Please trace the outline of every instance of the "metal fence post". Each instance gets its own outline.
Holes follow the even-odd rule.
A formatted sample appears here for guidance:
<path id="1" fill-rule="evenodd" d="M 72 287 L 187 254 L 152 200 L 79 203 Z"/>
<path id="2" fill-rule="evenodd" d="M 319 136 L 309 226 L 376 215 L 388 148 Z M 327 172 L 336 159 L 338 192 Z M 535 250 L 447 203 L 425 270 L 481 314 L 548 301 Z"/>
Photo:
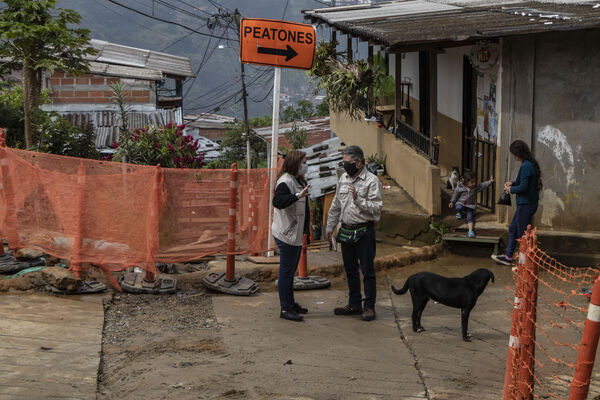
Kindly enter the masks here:
<path id="1" fill-rule="evenodd" d="M 519 331 L 520 326 L 522 303 L 521 305 L 522 292 L 521 288 L 522 282 L 522 276 L 519 271 L 519 268 L 524 268 L 523 264 L 513 270 L 516 279 L 515 290 L 515 296 L 513 306 L 512 319 L 508 349 L 507 359 L 503 392 L 503 400 L 509 400 L 513 399 L 517 388 L 518 368 L 520 360 L 520 347 L 521 347 Z"/>
<path id="2" fill-rule="evenodd" d="M 306 278 L 308 277 L 307 268 L 307 244 L 308 240 L 306 234 L 304 234 L 303 237 L 302 242 L 302 246 L 301 255 L 299 263 L 299 271 L 298 276 L 301 278 Z"/>
<path id="3" fill-rule="evenodd" d="M 159 236 L 160 232 L 159 228 L 161 205 L 161 196 L 164 189 L 164 172 L 158 163 L 154 171 L 152 189 L 150 193 L 150 200 L 147 212 L 146 231 L 146 254 L 145 258 L 146 266 L 144 275 L 134 272 L 127 273 L 122 276 L 120 280 L 121 286 L 125 292 L 134 293 L 149 293 L 156 294 L 163 293 L 167 294 L 175 292 L 177 281 L 175 278 L 160 276 L 156 263 L 160 248 L 160 243 Z M 124 182 L 126 182 L 126 177 L 124 176 Z"/>
<path id="4" fill-rule="evenodd" d="M 228 231 L 227 246 L 226 269 L 226 281 L 235 281 L 235 240 L 236 224 L 237 204 L 238 182 L 238 171 L 237 164 L 233 162 L 230 177 L 229 208 Z"/>
<path id="5" fill-rule="evenodd" d="M 301 256 L 299 262 L 299 271 L 298 276 L 294 278 L 293 287 L 295 290 L 327 288 L 331 285 L 330 281 L 325 277 L 308 275 L 307 267 L 308 239 L 308 234 L 303 234 Z M 311 240 L 312 238 L 312 216 L 309 216 L 309 226 L 311 234 Z"/>
<path id="6" fill-rule="evenodd" d="M 10 248 L 16 251 L 20 246 L 20 239 L 18 235 L 17 228 L 16 210 L 13 209 L 13 205 L 14 195 L 12 189 L 12 180 L 9 173 L 8 166 L 8 152 L 6 144 L 4 132 L 0 129 L 0 168 L 2 175 L 2 179 L 1 186 L 5 208 L 3 232 Z"/>
<path id="7" fill-rule="evenodd" d="M 152 200 L 150 205 L 146 239 L 147 241 L 147 252 L 146 259 L 147 267 L 144 280 L 148 282 L 154 282 L 156 279 L 155 273 L 156 269 L 156 255 L 158 251 L 159 235 L 159 216 L 160 198 L 162 170 L 160 164 L 157 164 L 153 181 Z"/>
<path id="8" fill-rule="evenodd" d="M 82 264 L 83 226 L 83 217 L 85 193 L 85 166 L 82 159 L 80 161 L 77 172 L 77 186 L 76 209 L 75 231 L 74 240 L 71 270 L 72 270 L 76 278 L 80 280 L 82 279 Z"/>
<path id="9" fill-rule="evenodd" d="M 536 330 L 537 296 L 537 266 L 529 256 L 537 245 L 537 240 L 534 232 L 532 232 L 531 225 L 528 225 L 527 230 L 521 239 L 520 244 L 520 259 L 525 258 L 523 282 L 524 283 L 523 296 L 524 301 L 522 314 L 521 357 L 520 382 L 519 386 L 521 398 L 526 399 L 532 399 L 534 390 L 535 347 Z"/>
<path id="10" fill-rule="evenodd" d="M 579 348 L 577 363 L 573 379 L 571 385 L 569 400 L 585 400 L 588 394 L 590 382 L 600 335 L 600 278 L 597 278 L 595 281 L 581 342 Z"/>
<path id="11" fill-rule="evenodd" d="M 226 273 L 209 272 L 202 280 L 203 284 L 210 289 L 233 295 L 251 295 L 257 292 L 259 288 L 257 284 L 251 280 L 244 277 L 235 277 L 236 228 L 238 185 L 238 171 L 237 164 L 233 163 L 230 174 L 229 197 L 229 209 L 227 238 Z M 260 236 L 260 232 L 254 232 L 254 227 L 255 221 L 249 225 L 248 229 L 253 231 L 248 237 L 254 236 L 255 237 Z M 257 209 L 252 207 L 254 219 L 256 218 Z M 249 200 L 253 204 L 251 199 Z"/>

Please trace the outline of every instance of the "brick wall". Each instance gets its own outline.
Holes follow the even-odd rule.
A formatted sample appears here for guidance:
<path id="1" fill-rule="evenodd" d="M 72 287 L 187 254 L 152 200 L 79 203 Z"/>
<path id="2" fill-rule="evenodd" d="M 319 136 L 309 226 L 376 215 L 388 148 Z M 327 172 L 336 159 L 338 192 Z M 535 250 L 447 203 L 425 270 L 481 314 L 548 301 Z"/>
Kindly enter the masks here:
<path id="1" fill-rule="evenodd" d="M 224 138 L 226 130 L 228 129 L 220 129 L 200 128 L 202 129 L 196 128 L 198 131 L 199 135 L 214 141 L 220 141 Z"/>
<path id="2" fill-rule="evenodd" d="M 128 89 L 124 93 L 128 104 L 155 104 L 154 82 L 150 81 L 130 79 L 124 79 L 116 77 L 108 77 L 89 74 L 77 76 L 68 75 L 63 72 L 58 71 L 51 74 L 49 87 L 51 91 L 51 98 L 55 104 L 103 104 L 112 103 L 113 92 L 109 85 L 121 82 L 125 84 Z"/>

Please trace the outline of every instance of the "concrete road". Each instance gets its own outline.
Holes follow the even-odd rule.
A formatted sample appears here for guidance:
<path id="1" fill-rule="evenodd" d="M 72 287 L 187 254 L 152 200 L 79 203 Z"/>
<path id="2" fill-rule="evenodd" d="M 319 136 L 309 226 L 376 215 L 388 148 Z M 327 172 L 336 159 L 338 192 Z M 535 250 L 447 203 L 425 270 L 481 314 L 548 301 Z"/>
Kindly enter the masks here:
<path id="1" fill-rule="evenodd" d="M 78 296 L 62 298 L 43 294 L 0 295 L 0 307 L 2 314 L 0 321 L 0 399 L 95 399 L 97 375 L 100 357 L 103 319 L 102 296 L 93 296 L 82 299 Z"/>
<path id="2" fill-rule="evenodd" d="M 424 262 L 378 274 L 377 321 L 363 322 L 357 317 L 333 316 L 332 309 L 347 302 L 346 286 L 335 286 L 329 290 L 296 292 L 296 300 L 311 310 L 303 323 L 280 320 L 277 293 L 272 291 L 248 298 L 216 296 L 214 302 L 215 313 L 220 323 L 225 346 L 238 361 L 239 369 L 227 379 L 245 393 L 246 398 L 293 399 L 455 399 L 499 399 L 502 394 L 513 297 L 507 287 L 513 285 L 511 268 L 497 266 L 487 259 L 446 256 L 438 260 Z M 428 270 L 447 276 L 463 276 L 480 267 L 492 269 L 496 281 L 489 284 L 471 315 L 469 329 L 474 341 L 462 342 L 460 331 L 460 311 L 429 301 L 421 322 L 427 331 L 420 333 L 413 333 L 410 317 L 412 306 L 410 295 L 396 296 L 389 289 L 390 282 L 400 287 L 409 275 L 419 271 Z M 556 398 L 567 398 L 568 382 L 551 389 Z M 554 379 L 545 367 L 539 369 L 541 382 Z M 593 384 L 589 399 L 593 399 L 598 388 Z M 570 340 L 577 344 L 580 337 L 576 333 Z M 564 377 L 572 376 L 572 370 L 565 370 Z M 546 394 L 547 387 L 539 393 Z"/>

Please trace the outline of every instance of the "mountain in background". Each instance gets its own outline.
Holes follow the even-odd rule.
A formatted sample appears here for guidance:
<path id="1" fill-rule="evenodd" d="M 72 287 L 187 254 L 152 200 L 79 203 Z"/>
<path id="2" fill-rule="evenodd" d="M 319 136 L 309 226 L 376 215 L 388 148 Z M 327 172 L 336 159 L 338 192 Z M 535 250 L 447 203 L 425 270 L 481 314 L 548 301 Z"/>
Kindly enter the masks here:
<path id="1" fill-rule="evenodd" d="M 130 8 L 168 21 L 175 22 L 205 33 L 211 33 L 210 22 L 217 23 L 212 30 L 212 35 L 231 38 L 212 38 L 195 33 L 179 26 L 155 20 L 105 0 L 58 0 L 58 7 L 76 10 L 82 17 L 81 25 L 91 30 L 91 37 L 123 45 L 159 51 L 190 58 L 193 69 L 197 76 L 186 81 L 184 85 L 184 113 L 212 112 L 242 118 L 243 114 L 241 95 L 240 66 L 236 33 L 231 24 L 213 17 L 238 9 L 243 17 L 279 19 L 306 23 L 300 10 L 324 7 L 326 2 L 314 0 L 179 0 L 114 0 Z M 245 65 L 248 96 L 249 117 L 271 114 L 272 103 L 273 68 Z M 314 100 L 313 88 L 304 71 L 283 69 L 281 85 L 282 107 L 301 99 Z"/>

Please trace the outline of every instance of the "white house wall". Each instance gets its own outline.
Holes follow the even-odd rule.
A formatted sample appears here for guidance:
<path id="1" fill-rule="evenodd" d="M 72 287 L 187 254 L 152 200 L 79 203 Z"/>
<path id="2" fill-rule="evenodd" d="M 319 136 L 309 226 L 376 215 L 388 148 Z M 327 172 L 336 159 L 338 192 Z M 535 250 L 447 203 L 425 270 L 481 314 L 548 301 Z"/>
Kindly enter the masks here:
<path id="1" fill-rule="evenodd" d="M 457 47 L 455 48 L 448 48 L 445 53 L 438 54 L 437 59 L 438 73 L 437 71 L 438 81 L 438 112 L 462 124 L 463 81 L 463 59 L 464 55 L 468 55 L 470 51 L 470 47 Z"/>
<path id="2" fill-rule="evenodd" d="M 414 99 L 419 100 L 419 89 L 418 85 L 419 81 L 419 52 L 412 52 L 410 53 L 403 53 L 402 58 L 402 63 L 401 68 L 402 78 L 401 76 L 402 81 L 410 81 L 414 84 L 411 91 L 411 95 Z"/>

